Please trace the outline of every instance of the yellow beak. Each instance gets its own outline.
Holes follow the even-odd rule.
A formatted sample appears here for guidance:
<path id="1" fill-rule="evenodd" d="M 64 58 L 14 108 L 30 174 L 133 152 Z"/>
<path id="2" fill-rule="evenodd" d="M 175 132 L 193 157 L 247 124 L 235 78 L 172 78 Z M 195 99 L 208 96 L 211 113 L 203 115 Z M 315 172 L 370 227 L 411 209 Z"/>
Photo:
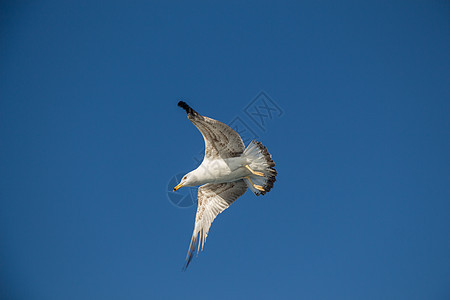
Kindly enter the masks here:
<path id="1" fill-rule="evenodd" d="M 173 188 L 173 191 L 176 191 L 183 186 L 182 185 L 181 183 L 179 184 Z"/>

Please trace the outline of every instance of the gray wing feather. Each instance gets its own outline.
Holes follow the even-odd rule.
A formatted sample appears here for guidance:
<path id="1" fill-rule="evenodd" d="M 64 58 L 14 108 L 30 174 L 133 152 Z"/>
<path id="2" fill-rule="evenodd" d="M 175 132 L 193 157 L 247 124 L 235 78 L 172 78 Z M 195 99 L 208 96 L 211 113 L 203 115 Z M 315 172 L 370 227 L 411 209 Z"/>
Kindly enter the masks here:
<path id="1" fill-rule="evenodd" d="M 203 136 L 205 143 L 205 158 L 215 158 L 219 157 L 224 158 L 236 157 L 241 155 L 245 148 L 245 146 L 239 134 L 227 125 L 219 121 L 200 115 L 188 105 L 184 102 L 180 101 L 178 105 L 186 110 L 189 119 L 199 130 Z"/>
<path id="2" fill-rule="evenodd" d="M 242 180 L 237 181 L 217 184 L 206 184 L 200 187 L 198 191 L 197 206 L 197 210 L 194 229 L 185 263 L 184 270 L 187 268 L 193 256 L 196 247 L 197 245 L 197 255 L 200 250 L 200 243 L 202 250 L 212 223 L 217 216 L 219 214 L 229 207 L 233 202 L 246 192 L 247 188 L 247 184 Z"/>

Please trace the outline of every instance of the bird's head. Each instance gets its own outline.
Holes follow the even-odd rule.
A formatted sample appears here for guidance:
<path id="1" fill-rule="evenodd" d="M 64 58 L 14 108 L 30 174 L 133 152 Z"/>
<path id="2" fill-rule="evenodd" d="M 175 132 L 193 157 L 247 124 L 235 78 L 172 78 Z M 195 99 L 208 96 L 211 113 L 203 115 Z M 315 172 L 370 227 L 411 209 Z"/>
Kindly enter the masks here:
<path id="1" fill-rule="evenodd" d="M 192 171 L 183 176 L 183 177 L 178 185 L 173 188 L 173 191 L 175 191 L 182 187 L 188 187 L 197 185 L 196 181 L 198 180 Z"/>

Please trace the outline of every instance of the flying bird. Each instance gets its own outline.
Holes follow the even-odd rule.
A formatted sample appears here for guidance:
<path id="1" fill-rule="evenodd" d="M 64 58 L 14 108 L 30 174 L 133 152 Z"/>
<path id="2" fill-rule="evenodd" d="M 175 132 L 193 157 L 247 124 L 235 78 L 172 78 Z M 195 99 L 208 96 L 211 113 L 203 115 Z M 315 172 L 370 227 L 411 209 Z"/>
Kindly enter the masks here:
<path id="1" fill-rule="evenodd" d="M 275 164 L 266 147 L 254 139 L 246 148 L 239 134 L 228 126 L 221 122 L 201 115 L 181 100 L 177 105 L 186 111 L 188 119 L 196 126 L 203 136 L 205 144 L 205 153 L 203 161 L 198 168 L 186 174 L 172 190 L 175 191 L 182 187 L 198 186 L 197 209 L 194 228 L 189 248 L 183 270 L 187 268 L 192 259 L 196 246 L 198 254 L 203 249 L 209 230 L 214 219 L 249 189 L 257 196 L 265 194 L 271 190 L 276 179 L 277 172 L 274 168 Z"/>

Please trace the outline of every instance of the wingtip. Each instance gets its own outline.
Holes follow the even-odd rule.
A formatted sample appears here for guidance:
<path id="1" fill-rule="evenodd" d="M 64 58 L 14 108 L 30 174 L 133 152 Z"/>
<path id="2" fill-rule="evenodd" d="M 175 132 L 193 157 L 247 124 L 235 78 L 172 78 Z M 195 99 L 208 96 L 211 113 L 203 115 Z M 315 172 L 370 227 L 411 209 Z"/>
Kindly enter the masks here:
<path id="1" fill-rule="evenodd" d="M 181 270 L 182 272 L 186 272 L 187 269 L 190 262 L 191 261 L 187 262 L 186 262 L 183 266 Z"/>
<path id="2" fill-rule="evenodd" d="M 192 260 L 195 250 L 196 247 L 199 240 L 198 238 L 198 234 L 199 233 L 195 234 L 195 230 L 194 233 L 191 239 L 187 256 L 183 267 L 182 268 L 182 272 L 186 271 L 189 265 Z"/>
<path id="3" fill-rule="evenodd" d="M 181 270 L 183 272 L 185 272 L 187 269 L 189 265 L 192 260 L 193 256 L 193 253 L 191 253 L 185 262 Z"/>
<path id="4" fill-rule="evenodd" d="M 183 101 L 179 101 L 178 104 L 179 107 L 183 108 L 186 112 L 188 114 L 197 114 L 197 112 L 190 107 L 187 103 Z"/>
<path id="5" fill-rule="evenodd" d="M 183 101 L 179 101 L 178 104 L 178 106 L 184 109 L 190 108 L 188 104 L 187 103 Z"/>

